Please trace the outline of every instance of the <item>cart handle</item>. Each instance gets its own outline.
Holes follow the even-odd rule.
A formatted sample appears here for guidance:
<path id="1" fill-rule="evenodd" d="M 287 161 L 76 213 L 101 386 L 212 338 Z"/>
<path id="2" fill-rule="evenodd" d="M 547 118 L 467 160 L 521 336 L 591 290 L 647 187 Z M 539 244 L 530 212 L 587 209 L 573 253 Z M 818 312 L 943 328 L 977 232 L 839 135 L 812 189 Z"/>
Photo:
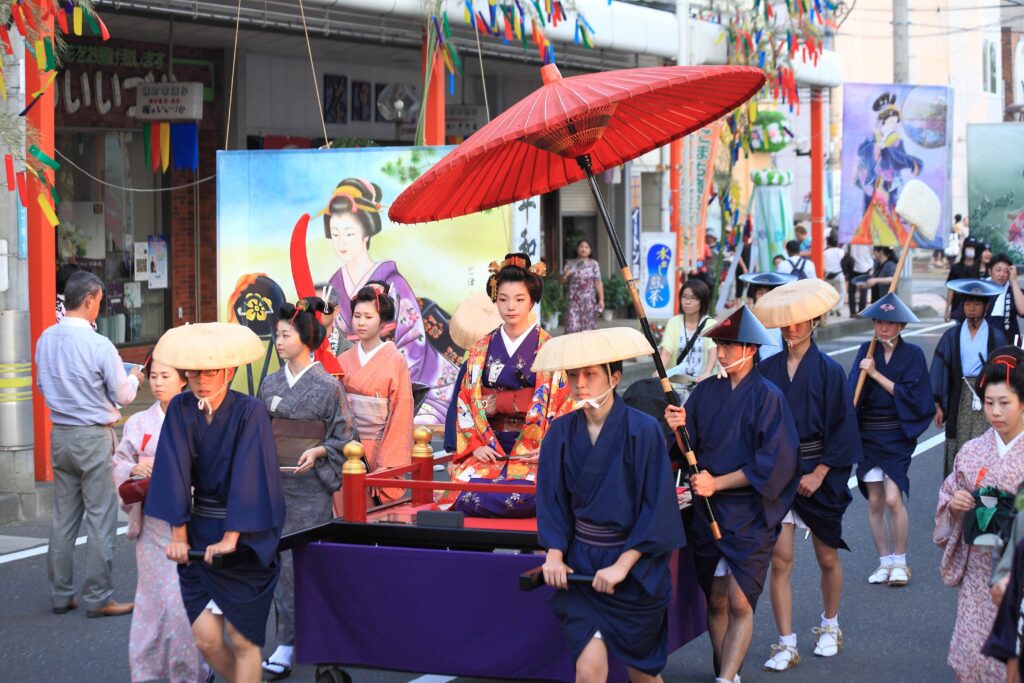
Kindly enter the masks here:
<path id="1" fill-rule="evenodd" d="M 524 592 L 534 590 L 544 585 L 543 566 L 538 566 L 519 575 L 519 590 Z M 574 574 L 568 574 L 567 577 L 569 585 L 581 585 L 588 586 L 592 584 L 594 580 L 594 575 Z"/>

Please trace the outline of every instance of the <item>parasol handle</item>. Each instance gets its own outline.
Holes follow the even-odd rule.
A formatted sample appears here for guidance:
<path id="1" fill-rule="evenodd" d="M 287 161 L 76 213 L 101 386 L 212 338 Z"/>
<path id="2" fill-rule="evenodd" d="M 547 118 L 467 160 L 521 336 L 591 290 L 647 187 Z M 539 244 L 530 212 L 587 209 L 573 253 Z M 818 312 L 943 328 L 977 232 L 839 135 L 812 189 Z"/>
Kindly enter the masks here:
<path id="1" fill-rule="evenodd" d="M 577 162 L 586 175 L 591 191 L 595 198 L 623 276 L 629 290 L 633 306 L 638 316 L 643 334 L 652 348 L 653 361 L 668 403 L 672 405 L 678 405 L 678 398 L 670 383 L 664 364 L 661 358 L 634 278 L 626 259 L 611 218 L 593 173 L 590 155 L 583 155 L 577 158 Z M 685 428 L 673 430 L 677 446 L 684 455 L 691 475 L 701 472 Z M 712 535 L 715 540 L 720 540 L 722 536 L 708 498 L 700 497 L 704 502 L 704 507 Z"/>
<path id="2" fill-rule="evenodd" d="M 889 293 L 895 292 L 910 249 L 911 242 L 916 230 L 916 225 L 911 224 L 910 229 L 906 237 L 902 246 L 902 252 L 893 277 L 889 287 Z M 858 379 L 853 400 L 854 406 L 857 406 L 861 394 L 867 377 L 867 372 L 861 369 Z M 876 348 L 877 340 L 874 336 L 870 343 L 866 357 L 872 357 Z"/>

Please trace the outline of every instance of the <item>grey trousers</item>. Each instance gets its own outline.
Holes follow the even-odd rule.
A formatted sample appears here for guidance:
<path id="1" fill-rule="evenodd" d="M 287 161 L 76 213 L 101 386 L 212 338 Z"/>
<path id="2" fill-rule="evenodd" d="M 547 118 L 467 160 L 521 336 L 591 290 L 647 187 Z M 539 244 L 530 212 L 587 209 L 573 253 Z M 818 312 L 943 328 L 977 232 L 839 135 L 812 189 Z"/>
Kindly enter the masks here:
<path id="1" fill-rule="evenodd" d="M 104 426 L 68 426 L 54 424 L 52 430 L 52 461 L 54 473 L 54 508 L 47 560 L 48 573 L 52 586 L 53 607 L 66 607 L 75 594 L 73 575 L 73 553 L 76 538 L 84 516 L 88 540 L 85 573 L 80 596 L 86 609 L 98 609 L 110 602 L 113 590 L 111 577 L 117 519 L 117 495 L 113 487 L 112 457 L 115 447 L 114 429 Z"/>

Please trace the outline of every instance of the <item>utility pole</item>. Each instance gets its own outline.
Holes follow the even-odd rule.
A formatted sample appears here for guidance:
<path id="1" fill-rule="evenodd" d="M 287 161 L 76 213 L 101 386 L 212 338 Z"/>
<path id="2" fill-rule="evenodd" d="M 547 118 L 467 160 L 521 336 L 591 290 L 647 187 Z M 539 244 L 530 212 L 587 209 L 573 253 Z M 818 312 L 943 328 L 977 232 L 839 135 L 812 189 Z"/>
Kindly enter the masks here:
<path id="1" fill-rule="evenodd" d="M 897 84 L 910 82 L 909 53 L 909 21 L 908 0 L 893 0 L 893 82 Z M 901 278 L 898 284 L 897 293 L 903 301 L 912 303 L 913 281 L 913 259 L 911 253 L 906 260 Z"/>

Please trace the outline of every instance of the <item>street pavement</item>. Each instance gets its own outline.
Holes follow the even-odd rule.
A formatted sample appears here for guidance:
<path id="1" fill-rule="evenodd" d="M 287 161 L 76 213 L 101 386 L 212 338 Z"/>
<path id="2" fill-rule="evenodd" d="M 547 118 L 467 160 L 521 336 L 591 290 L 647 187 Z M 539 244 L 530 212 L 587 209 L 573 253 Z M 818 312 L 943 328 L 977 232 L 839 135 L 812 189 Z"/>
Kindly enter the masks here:
<path id="1" fill-rule="evenodd" d="M 743 674 L 744 683 L 755 681 L 866 681 L 909 682 L 953 680 L 945 660 L 956 607 L 956 591 L 942 585 L 938 572 L 940 552 L 931 540 L 937 491 L 941 483 L 942 440 L 934 426 L 922 436 L 911 469 L 909 564 L 914 574 L 909 587 L 868 586 L 866 579 L 878 563 L 868 528 L 866 503 L 857 491 L 845 518 L 844 535 L 852 551 L 841 555 L 845 572 L 844 595 L 839 617 L 844 634 L 844 648 L 838 656 L 827 660 L 814 657 L 811 628 L 818 625 L 821 610 L 818 573 L 810 540 L 797 542 L 794 576 L 794 624 L 803 661 L 794 669 L 779 675 L 760 670 L 777 636 L 767 589 L 756 611 L 754 638 Z M 83 608 L 59 617 L 51 614 L 44 551 L 49 528 L 48 519 L 0 526 L 0 643 L 4 643 L 0 681 L 129 681 L 127 647 L 130 618 L 86 619 Z M 705 635 L 671 655 L 664 677 L 666 681 L 713 681 L 710 643 Z M 131 600 L 136 579 L 132 543 L 121 534 L 117 540 L 115 558 L 115 599 Z M 444 683 L 458 679 L 426 673 L 399 673 L 350 669 L 357 683 Z M 945 326 L 940 318 L 933 316 L 907 328 L 907 340 L 922 346 L 929 360 Z M 848 370 L 859 344 L 870 339 L 866 330 L 821 343 L 821 347 Z M 289 680 L 314 681 L 313 667 L 298 667 Z M 924 292 L 941 292 L 940 280 L 915 285 Z M 76 571 L 83 570 L 84 548 L 76 551 Z M 268 652 L 272 651 L 273 617 L 268 628 Z M 514 647 L 514 638 L 495 647 Z"/>

